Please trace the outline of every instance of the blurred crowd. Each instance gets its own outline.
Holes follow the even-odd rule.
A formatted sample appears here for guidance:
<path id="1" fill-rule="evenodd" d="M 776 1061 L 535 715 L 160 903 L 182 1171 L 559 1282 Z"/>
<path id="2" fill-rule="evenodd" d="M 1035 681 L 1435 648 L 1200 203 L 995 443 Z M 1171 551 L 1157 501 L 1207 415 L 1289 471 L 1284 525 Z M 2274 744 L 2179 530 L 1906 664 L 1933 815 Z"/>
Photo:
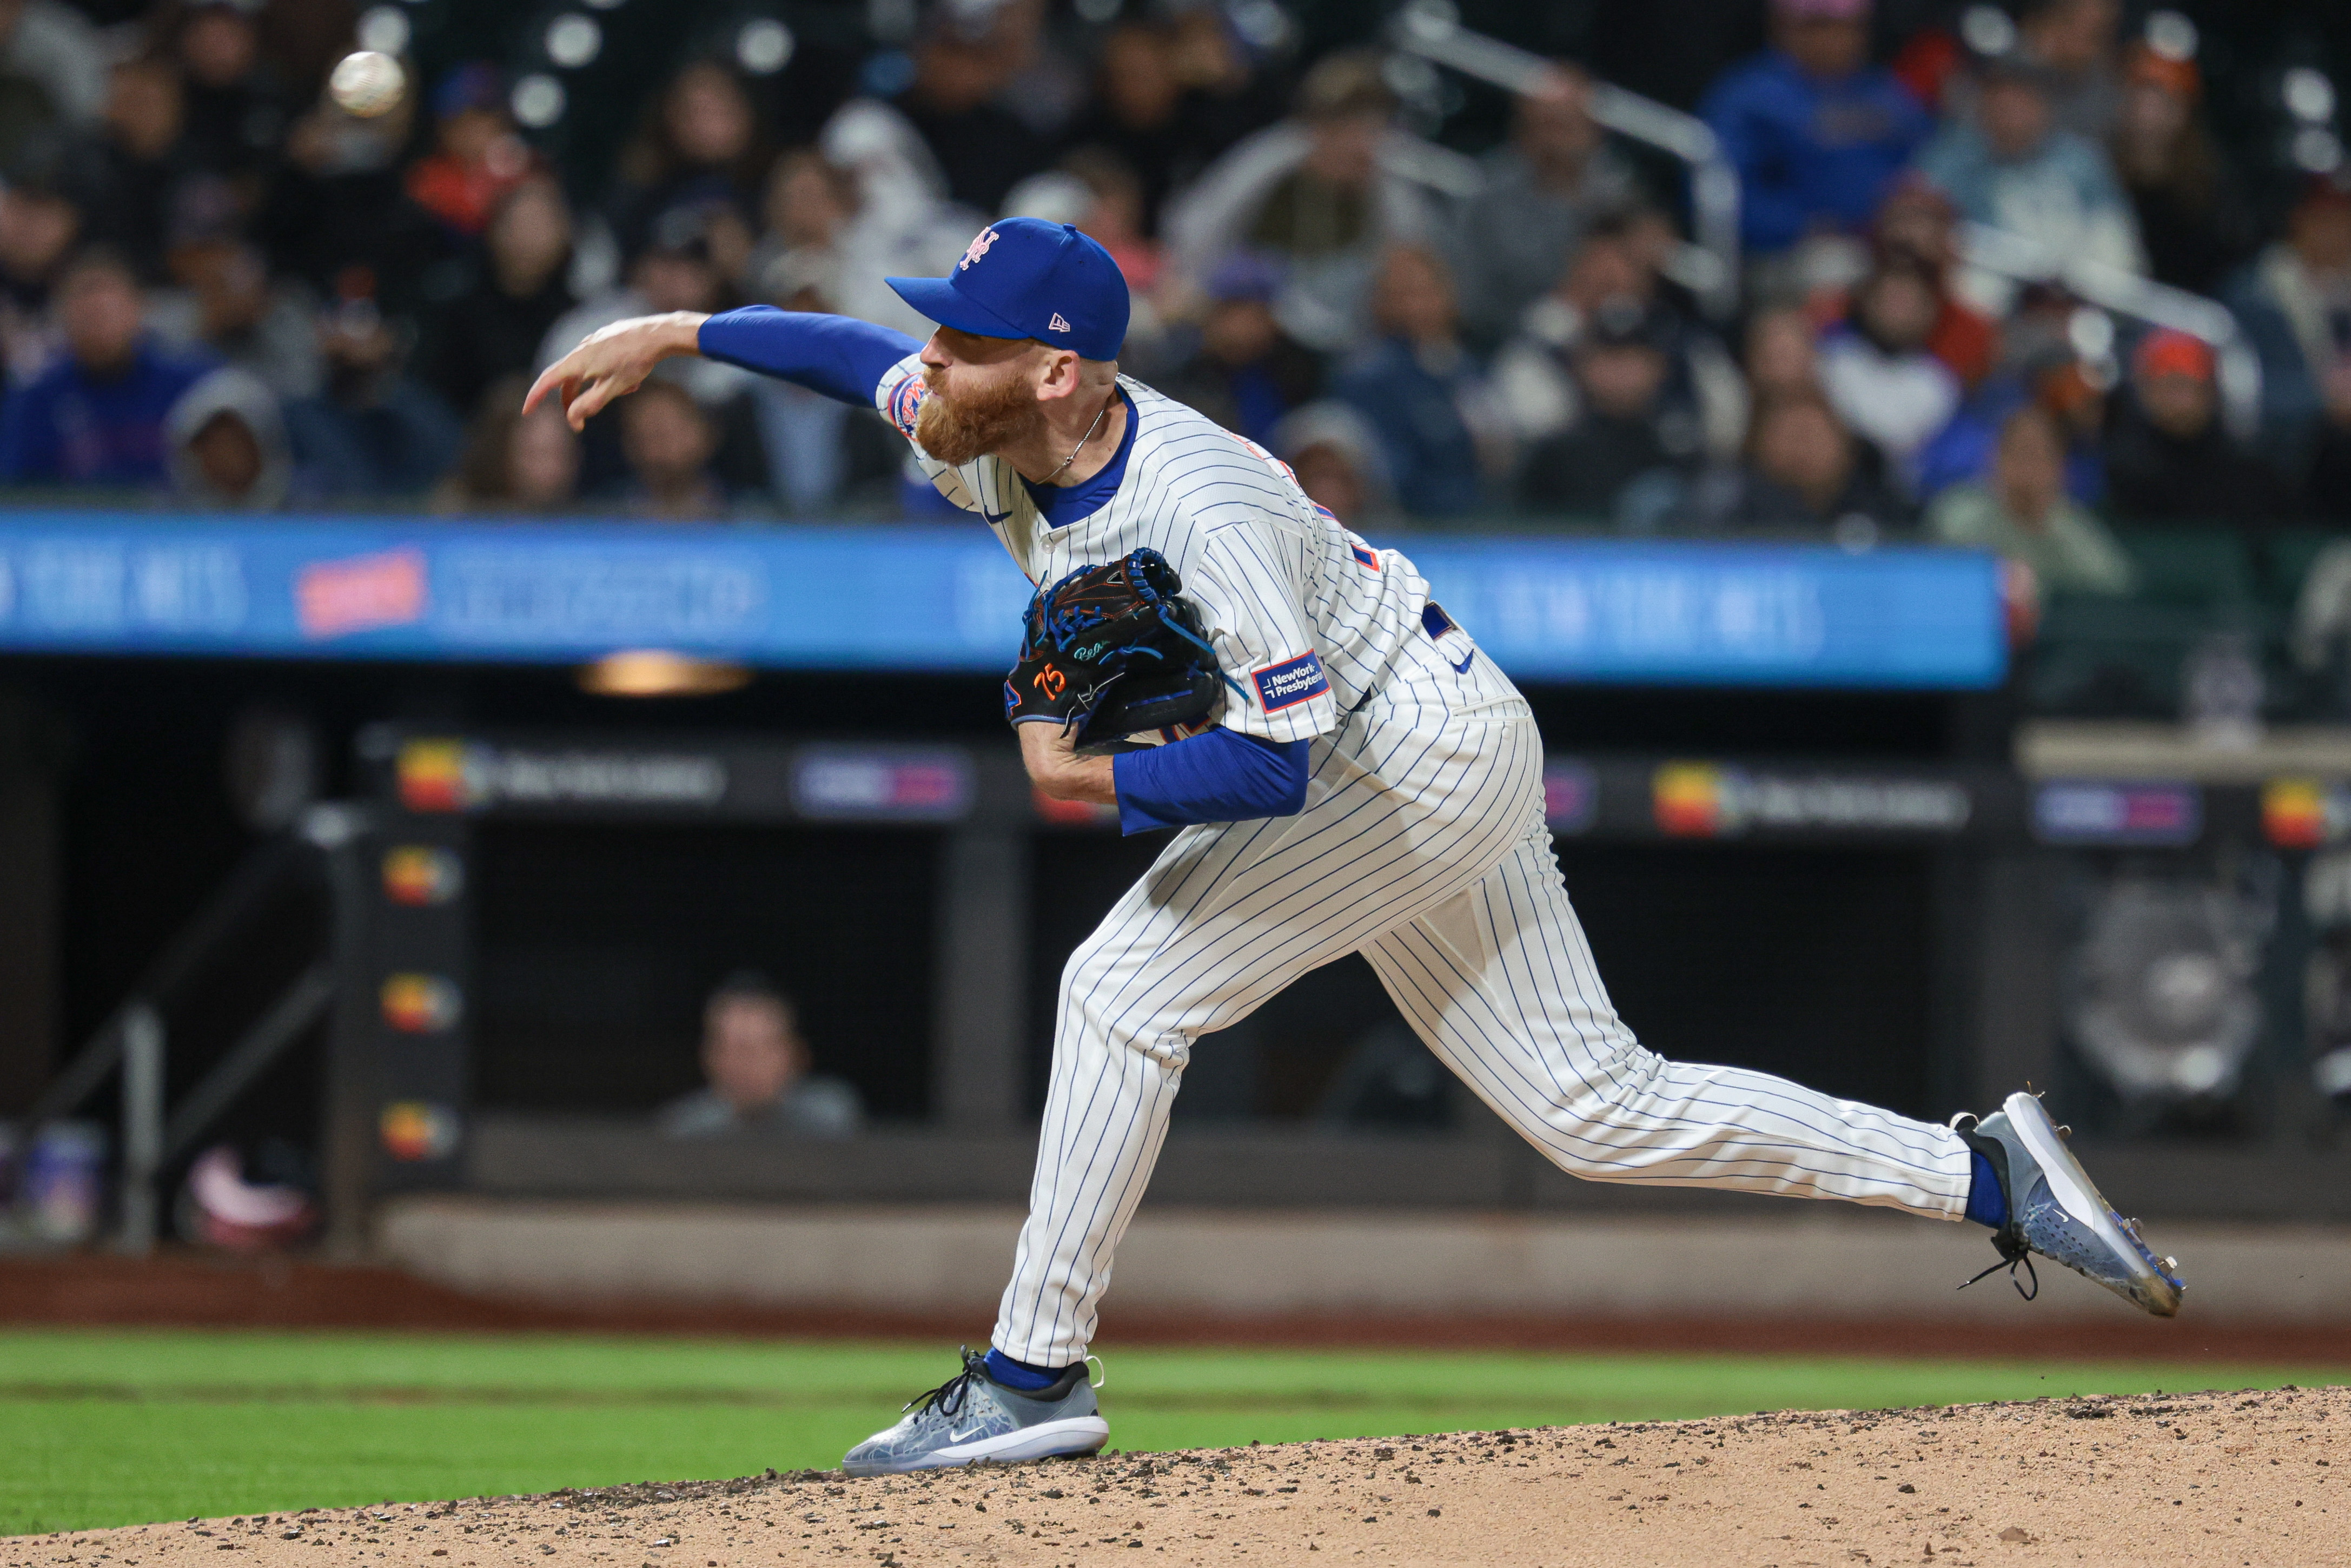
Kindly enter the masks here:
<path id="1" fill-rule="evenodd" d="M 519 414 L 528 378 L 590 329 L 627 315 L 762 302 L 928 329 L 880 280 L 945 270 L 991 218 L 1019 214 L 1077 225 L 1110 248 L 1135 292 L 1123 368 L 1287 458 L 1316 497 L 1351 522 L 1561 517 L 1628 532 L 1942 538 L 2001 549 L 2054 586 L 2125 591 L 2132 572 L 2109 522 L 2351 522 L 2351 173 L 2307 145 L 2283 201 L 2262 202 L 2208 120 L 2195 30 L 2179 15 L 2094 0 L 1928 9 L 1939 19 L 1873 51 L 1870 0 L 1768 0 L 1770 47 L 1724 72 L 1696 106 L 1739 173 L 1743 257 L 1729 313 L 1690 238 L 1680 169 L 1601 130 L 1585 73 L 1562 59 L 1515 95 L 1499 144 L 1464 151 L 1405 112 L 1411 75 L 1369 45 L 1281 57 L 1210 0 L 954 0 L 923 7 L 888 68 L 852 73 L 818 120 L 780 115 L 733 56 L 689 57 L 665 80 L 611 171 L 554 162 L 517 120 L 517 82 L 478 60 L 420 77 L 392 110 L 361 119 L 322 89 L 352 19 L 326 0 L 173 0 L 103 27 L 63 0 L 0 0 L 0 483 L 244 510 L 354 506 L 740 520 L 926 515 L 941 508 L 880 420 L 720 364 L 682 361 L 577 437 L 552 413 Z M 2007 232 L 2018 246 L 2223 299 L 2259 357 L 2258 417 L 2231 420 L 2214 347 L 1981 266 L 1975 225 Z"/>

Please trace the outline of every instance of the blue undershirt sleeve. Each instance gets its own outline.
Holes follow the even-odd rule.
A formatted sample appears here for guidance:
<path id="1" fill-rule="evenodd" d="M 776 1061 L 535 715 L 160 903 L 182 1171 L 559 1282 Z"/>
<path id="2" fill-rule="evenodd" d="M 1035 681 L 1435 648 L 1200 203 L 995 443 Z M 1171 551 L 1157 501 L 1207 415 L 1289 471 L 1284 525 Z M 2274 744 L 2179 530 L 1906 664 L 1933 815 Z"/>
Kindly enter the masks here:
<path id="1" fill-rule="evenodd" d="M 1216 727 L 1198 735 L 1162 746 L 1115 755 L 1113 771 L 1123 834 L 1196 823 L 1235 821 L 1294 815 L 1303 810 L 1309 769 L 1307 739 L 1279 742 Z"/>
<path id="2" fill-rule="evenodd" d="M 698 345 L 705 357 L 791 382 L 844 402 L 871 406 L 883 376 L 922 345 L 903 332 L 851 318 L 752 306 L 708 317 L 698 331 Z"/>

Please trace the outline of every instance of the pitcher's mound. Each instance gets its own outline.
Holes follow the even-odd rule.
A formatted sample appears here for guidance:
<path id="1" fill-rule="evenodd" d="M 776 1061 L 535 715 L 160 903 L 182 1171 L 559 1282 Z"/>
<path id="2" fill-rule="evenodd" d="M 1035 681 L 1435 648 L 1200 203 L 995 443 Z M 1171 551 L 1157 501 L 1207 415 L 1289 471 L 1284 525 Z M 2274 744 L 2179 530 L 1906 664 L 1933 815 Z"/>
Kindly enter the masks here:
<path id="1" fill-rule="evenodd" d="M 1742 1418 L 1340 1441 L 1100 1458 L 849 1482 L 834 1471 L 569 1492 L 541 1498 L 392 1506 L 76 1533 L 0 1542 L 0 1561 L 30 1568 L 99 1562 L 312 1568 L 348 1563 L 446 1568 L 733 1568 L 751 1564 L 1196 1564 L 1373 1562 L 1426 1564 L 1842 1568 L 1898 1564 L 2351 1564 L 2351 1389 L 2286 1389 L 2268 1393 L 2058 1400 L 1917 1410 L 1789 1413 Z"/>

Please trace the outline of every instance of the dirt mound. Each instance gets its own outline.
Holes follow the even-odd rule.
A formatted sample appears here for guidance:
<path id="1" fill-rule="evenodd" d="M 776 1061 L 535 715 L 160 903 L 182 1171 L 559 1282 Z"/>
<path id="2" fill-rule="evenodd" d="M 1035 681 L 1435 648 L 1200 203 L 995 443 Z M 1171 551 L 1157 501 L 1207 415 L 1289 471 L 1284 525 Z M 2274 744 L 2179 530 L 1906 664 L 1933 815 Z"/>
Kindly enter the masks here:
<path id="1" fill-rule="evenodd" d="M 2351 1563 L 2351 1389 L 2278 1390 L 1865 1412 L 1796 1412 L 1733 1419 L 1534 1429 L 1102 1458 L 855 1482 L 821 1470 L 756 1478 L 136 1527 L 0 1541 L 0 1565 L 219 1563 L 224 1550 L 259 1568 L 356 1562 L 436 1568 L 732 1568 L 747 1563 L 1015 1564 L 1292 1563 L 1357 1557 L 1414 1564 L 1805 1565 L 2117 1563 L 2310 1565 Z"/>

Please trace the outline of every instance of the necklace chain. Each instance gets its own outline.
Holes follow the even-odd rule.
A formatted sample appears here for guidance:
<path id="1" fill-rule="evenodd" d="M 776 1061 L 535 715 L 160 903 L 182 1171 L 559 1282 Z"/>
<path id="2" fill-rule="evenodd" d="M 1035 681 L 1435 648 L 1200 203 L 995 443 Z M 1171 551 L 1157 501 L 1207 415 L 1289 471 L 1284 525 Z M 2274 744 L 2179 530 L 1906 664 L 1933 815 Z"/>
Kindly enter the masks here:
<path id="1" fill-rule="evenodd" d="M 1050 484 L 1071 465 L 1086 444 L 1093 438 L 1118 397 L 1118 392 L 1114 388 L 1084 435 L 1061 464 L 1038 483 Z"/>

